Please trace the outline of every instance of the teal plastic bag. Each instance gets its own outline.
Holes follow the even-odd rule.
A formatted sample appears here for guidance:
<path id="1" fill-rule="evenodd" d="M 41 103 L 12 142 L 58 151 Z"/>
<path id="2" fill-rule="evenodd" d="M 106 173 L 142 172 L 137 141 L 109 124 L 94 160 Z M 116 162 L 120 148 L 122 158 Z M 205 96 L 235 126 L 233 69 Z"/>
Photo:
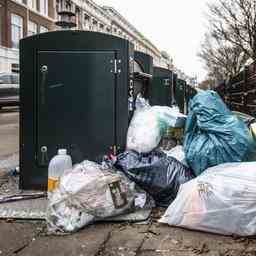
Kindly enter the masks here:
<path id="1" fill-rule="evenodd" d="M 227 162 L 237 162 L 249 160 L 248 157 L 255 149 L 254 141 L 250 132 L 246 125 L 233 114 L 226 106 L 220 97 L 216 92 L 208 90 L 199 93 L 189 102 L 189 114 L 187 119 L 185 131 L 184 148 L 186 159 L 188 163 L 196 175 L 200 175 L 206 168 Z"/>

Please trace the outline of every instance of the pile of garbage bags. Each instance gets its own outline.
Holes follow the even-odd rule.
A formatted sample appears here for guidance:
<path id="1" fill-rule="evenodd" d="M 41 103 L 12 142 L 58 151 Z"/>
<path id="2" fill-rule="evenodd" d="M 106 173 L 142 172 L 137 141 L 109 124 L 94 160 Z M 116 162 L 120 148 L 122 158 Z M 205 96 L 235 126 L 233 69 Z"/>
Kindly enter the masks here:
<path id="1" fill-rule="evenodd" d="M 85 161 L 73 167 L 73 169 L 65 171 L 60 180 L 58 187 L 49 196 L 49 204 L 47 214 L 48 231 L 53 232 L 74 232 L 90 223 L 130 212 L 135 211 L 140 207 L 145 207 L 146 203 L 144 204 L 141 199 L 142 192 L 147 193 L 149 200 L 153 198 L 156 205 L 159 206 L 168 207 L 175 198 L 178 192 L 180 185 L 195 177 L 191 170 L 173 157 L 168 156 L 162 151 L 155 150 L 163 136 L 169 127 L 181 127 L 185 125 L 186 116 L 178 112 L 176 108 L 163 107 L 157 106 L 151 107 L 147 102 L 140 99 L 140 103 L 135 112 L 128 130 L 127 137 L 127 151 L 117 156 L 116 161 L 104 162 L 100 164 L 89 161 Z"/>
<path id="2" fill-rule="evenodd" d="M 47 217 L 48 229 L 53 232 L 73 232 L 93 222 L 134 211 L 145 206 L 145 198 L 153 199 L 156 206 L 168 208 L 163 217 L 159 221 L 170 225 L 228 235 L 240 235 L 247 236 L 256 234 L 256 209 L 255 205 L 256 185 L 256 162 L 248 162 L 256 158 L 255 126 L 250 118 L 250 129 L 248 122 L 243 120 L 229 110 L 218 95 L 212 91 L 204 91 L 199 93 L 190 101 L 188 118 L 182 114 L 174 107 L 150 106 L 147 101 L 140 97 L 136 103 L 137 108 L 132 117 L 127 134 L 127 144 L 126 151 L 111 159 L 108 163 L 104 162 L 99 164 L 85 160 L 64 173 L 60 180 L 59 187 L 50 195 Z M 174 146 L 169 150 L 163 150 L 160 145 L 162 141 L 171 130 L 180 128 L 185 130 L 183 139 L 175 140 L 183 143 L 183 145 Z"/>

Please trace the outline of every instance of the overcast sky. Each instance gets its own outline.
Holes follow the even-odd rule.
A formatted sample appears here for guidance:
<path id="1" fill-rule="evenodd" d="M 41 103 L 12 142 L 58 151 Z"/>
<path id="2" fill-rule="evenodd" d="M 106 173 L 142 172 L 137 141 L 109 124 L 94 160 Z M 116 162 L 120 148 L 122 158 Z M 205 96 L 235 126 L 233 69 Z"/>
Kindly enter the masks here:
<path id="1" fill-rule="evenodd" d="M 106 5 L 114 7 L 118 11 L 125 17 L 141 32 L 157 46 L 161 50 L 165 50 L 170 53 L 174 60 L 174 64 L 188 75 L 193 76 L 197 75 L 199 81 L 203 79 L 206 73 L 197 55 L 203 35 L 206 30 L 204 13 L 206 12 L 207 8 L 206 6 L 207 0 L 159 0 L 155 1 L 145 0 L 95 0 L 96 3 L 100 5 Z"/>

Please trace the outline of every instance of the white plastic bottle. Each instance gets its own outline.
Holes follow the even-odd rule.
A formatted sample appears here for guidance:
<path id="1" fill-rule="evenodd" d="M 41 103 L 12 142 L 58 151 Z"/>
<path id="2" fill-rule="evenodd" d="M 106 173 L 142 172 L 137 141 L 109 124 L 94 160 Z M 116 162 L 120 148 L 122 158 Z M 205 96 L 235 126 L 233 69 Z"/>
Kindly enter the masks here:
<path id="1" fill-rule="evenodd" d="M 57 188 L 59 184 L 59 180 L 61 176 L 64 172 L 65 170 L 72 169 L 72 160 L 70 156 L 68 155 L 67 154 L 67 150 L 65 149 L 59 149 L 58 152 L 58 154 L 52 158 L 49 164 L 48 171 L 48 192 L 52 192 L 55 188 Z"/>

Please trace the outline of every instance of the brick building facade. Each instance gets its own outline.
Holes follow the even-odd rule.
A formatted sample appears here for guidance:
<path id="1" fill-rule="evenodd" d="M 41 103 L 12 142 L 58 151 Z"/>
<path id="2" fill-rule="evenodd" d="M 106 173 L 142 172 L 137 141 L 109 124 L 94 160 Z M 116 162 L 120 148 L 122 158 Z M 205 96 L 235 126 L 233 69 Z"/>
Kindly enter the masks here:
<path id="1" fill-rule="evenodd" d="M 107 33 L 124 38 L 132 42 L 137 50 L 147 53 L 153 57 L 155 65 L 172 69 L 172 60 L 167 60 L 161 55 L 161 51 L 147 39 L 130 23 L 119 13 L 113 7 L 100 6 L 91 0 L 0 0 L 0 72 L 5 71 L 11 71 L 13 65 L 18 64 L 19 54 L 18 50 L 19 46 L 19 39 L 30 35 L 44 32 L 56 29 L 54 22 L 59 19 L 57 12 L 61 10 L 70 10 L 76 14 L 76 22 L 77 26 L 76 29 L 95 31 Z"/>
<path id="2" fill-rule="evenodd" d="M 10 71 L 13 65 L 18 63 L 18 55 L 19 39 L 20 39 L 26 36 L 34 34 L 51 30 L 54 28 L 55 14 L 55 0 L 0 0 L 0 71 Z"/>

